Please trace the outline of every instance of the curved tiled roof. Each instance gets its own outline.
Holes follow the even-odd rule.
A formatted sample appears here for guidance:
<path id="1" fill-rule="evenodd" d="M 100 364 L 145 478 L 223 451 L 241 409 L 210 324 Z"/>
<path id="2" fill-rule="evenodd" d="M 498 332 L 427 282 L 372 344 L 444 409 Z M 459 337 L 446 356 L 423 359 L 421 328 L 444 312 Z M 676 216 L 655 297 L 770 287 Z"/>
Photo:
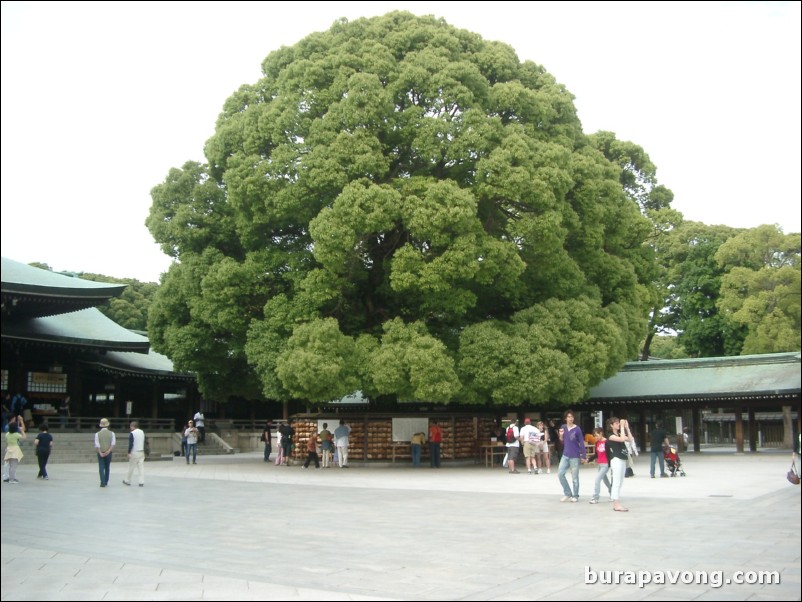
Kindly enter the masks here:
<path id="1" fill-rule="evenodd" d="M 195 379 L 193 374 L 173 373 L 173 364 L 167 357 L 151 351 L 148 337 L 122 327 L 99 311 L 96 306 L 122 294 L 127 285 L 111 284 L 86 280 L 53 272 L 2 258 L 2 341 L 13 348 L 34 347 L 57 349 L 61 347 L 85 352 L 83 362 L 100 370 L 132 375 L 172 379 Z"/>
<path id="2" fill-rule="evenodd" d="M 628 362 L 620 372 L 591 389 L 588 397 L 591 402 L 642 400 L 677 400 L 746 397 L 765 397 L 799 395 L 801 390 L 801 368 L 799 352 L 693 359 Z"/>
<path id="3" fill-rule="evenodd" d="M 2 316 L 18 319 L 55 315 L 96 306 L 122 294 L 127 285 L 113 284 L 92 281 L 53 272 L 31 266 L 2 257 Z"/>
<path id="4" fill-rule="evenodd" d="M 4 320 L 2 332 L 3 339 L 14 339 L 28 343 L 41 343 L 70 345 L 87 349 L 125 351 L 133 351 L 146 354 L 150 347 L 148 339 L 120 326 L 93 307 L 65 314 L 36 318 L 30 318 L 17 321 Z"/>

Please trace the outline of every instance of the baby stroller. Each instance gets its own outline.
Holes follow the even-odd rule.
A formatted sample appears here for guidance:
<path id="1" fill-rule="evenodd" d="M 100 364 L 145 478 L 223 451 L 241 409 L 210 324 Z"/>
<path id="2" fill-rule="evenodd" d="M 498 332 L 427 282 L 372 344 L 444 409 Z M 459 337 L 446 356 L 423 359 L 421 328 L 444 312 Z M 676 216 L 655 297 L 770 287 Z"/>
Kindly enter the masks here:
<path id="1" fill-rule="evenodd" d="M 663 447 L 663 456 L 667 470 L 671 477 L 675 477 L 678 474 L 683 477 L 686 475 L 676 448 L 675 447 L 667 445 Z"/>

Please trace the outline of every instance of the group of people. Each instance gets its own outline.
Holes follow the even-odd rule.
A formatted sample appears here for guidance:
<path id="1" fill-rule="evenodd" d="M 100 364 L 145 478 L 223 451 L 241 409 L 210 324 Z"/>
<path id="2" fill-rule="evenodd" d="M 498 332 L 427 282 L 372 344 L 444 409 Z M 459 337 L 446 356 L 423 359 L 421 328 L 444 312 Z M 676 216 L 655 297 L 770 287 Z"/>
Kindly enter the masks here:
<path id="1" fill-rule="evenodd" d="M 146 440 L 145 433 L 139 427 L 138 420 L 130 421 L 127 451 L 128 459 L 127 477 L 122 481 L 125 486 L 131 486 L 133 473 L 136 469 L 139 487 L 144 487 L 145 481 L 144 463 L 146 456 Z M 109 483 L 111 462 L 116 441 L 116 435 L 110 428 L 110 421 L 104 417 L 99 424 L 100 430 L 94 434 L 94 446 L 97 453 L 100 481 L 100 487 L 107 487 Z"/>
<path id="2" fill-rule="evenodd" d="M 7 420 L 5 426 L 6 430 L 5 435 L 7 446 L 3 462 L 2 481 L 12 484 L 20 483 L 17 477 L 17 468 L 24 455 L 20 443 L 27 439 L 26 426 L 23 415 L 16 415 Z M 54 441 L 47 423 L 43 422 L 39 428 L 39 432 L 34 441 L 34 446 L 39 468 L 37 477 L 48 481 L 47 466 Z"/>
<path id="3" fill-rule="evenodd" d="M 518 428 L 517 420 L 513 421 L 505 432 L 504 436 L 507 442 L 507 455 L 509 472 L 516 475 L 520 472 L 516 468 L 516 463 L 522 446 L 528 475 L 539 474 L 545 472 L 550 474 L 551 463 L 549 445 L 551 440 L 549 435 L 549 431 L 542 420 L 533 425 L 531 419 L 526 417 L 522 428 Z"/>
<path id="4" fill-rule="evenodd" d="M 328 429 L 328 423 L 323 423 L 320 431 L 308 437 L 305 445 L 307 454 L 303 467 L 308 468 L 313 461 L 316 468 L 328 468 L 335 464 L 342 468 L 348 468 L 348 452 L 351 427 L 342 418 L 333 433 Z M 289 422 L 284 422 L 277 429 L 276 439 L 278 452 L 274 464 L 288 466 L 292 464 L 292 455 L 295 444 L 295 430 Z M 260 440 L 264 443 L 264 461 L 269 463 L 272 449 L 273 430 L 276 426 L 272 421 L 266 421 Z M 318 455 L 318 445 L 321 451 Z"/>
<path id="5" fill-rule="evenodd" d="M 628 508 L 621 504 L 621 487 L 627 475 L 628 462 L 635 448 L 635 441 L 628 420 L 611 417 L 606 420 L 606 428 L 597 427 L 588 441 L 593 445 L 598 468 L 590 504 L 599 503 L 601 487 L 604 483 L 612 502 L 614 511 L 627 512 Z M 513 420 L 504 432 L 507 450 L 507 469 L 512 474 L 520 474 L 515 465 L 522 446 L 528 474 L 539 474 L 546 465 L 546 472 L 550 472 L 550 460 L 549 445 L 552 441 L 549 428 L 542 420 L 533 426 L 530 418 L 526 418 L 522 428 L 518 428 L 517 420 Z M 579 502 L 579 466 L 588 462 L 586 440 L 581 429 L 575 422 L 574 413 L 569 410 L 564 413 L 564 423 L 557 432 L 559 455 L 558 479 L 563 490 L 562 502 Z M 651 452 L 650 475 L 654 479 L 656 466 L 659 462 L 660 477 L 667 477 L 665 470 L 663 452 L 668 443 L 668 434 L 658 421 L 651 436 Z M 566 478 L 570 470 L 571 482 Z"/>

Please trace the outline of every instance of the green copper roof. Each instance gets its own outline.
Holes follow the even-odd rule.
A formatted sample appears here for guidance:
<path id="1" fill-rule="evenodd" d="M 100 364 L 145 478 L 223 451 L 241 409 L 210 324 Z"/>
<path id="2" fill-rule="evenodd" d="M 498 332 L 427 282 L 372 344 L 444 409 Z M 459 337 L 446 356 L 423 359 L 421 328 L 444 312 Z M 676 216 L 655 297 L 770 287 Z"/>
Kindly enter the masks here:
<path id="1" fill-rule="evenodd" d="M 670 360 L 657 360 L 627 363 L 619 373 L 591 389 L 589 396 L 590 401 L 730 397 L 741 395 L 776 395 L 799 394 L 801 389 L 800 352 L 696 359 Z"/>
<path id="2" fill-rule="evenodd" d="M 100 350 L 134 351 L 147 354 L 149 343 L 147 338 L 122 327 L 104 315 L 96 307 L 70 313 L 16 321 L 4 320 L 2 331 L 2 339 L 15 339 L 29 343 L 67 344 L 87 348 L 96 348 Z"/>
<path id="3" fill-rule="evenodd" d="M 2 292 L 17 292 L 34 293 L 50 296 L 55 295 L 72 297 L 77 296 L 106 299 L 119 295 L 128 285 L 113 284 L 91 281 L 65 275 L 31 266 L 2 257 Z"/>

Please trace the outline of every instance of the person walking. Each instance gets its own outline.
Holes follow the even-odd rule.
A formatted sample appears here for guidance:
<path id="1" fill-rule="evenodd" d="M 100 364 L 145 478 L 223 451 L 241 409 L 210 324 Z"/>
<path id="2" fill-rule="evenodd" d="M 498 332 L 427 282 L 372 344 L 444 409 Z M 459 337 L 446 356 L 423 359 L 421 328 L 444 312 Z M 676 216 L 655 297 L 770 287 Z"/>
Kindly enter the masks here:
<path id="1" fill-rule="evenodd" d="M 564 495 L 560 502 L 570 501 L 574 503 L 579 502 L 579 465 L 587 462 L 587 457 L 584 438 L 581 428 L 574 422 L 575 418 L 572 410 L 567 410 L 564 415 L 565 424 L 560 428 L 559 439 L 562 445 L 562 453 L 558 470 L 558 479 L 563 488 Z M 571 469 L 573 490 L 569 486 L 565 474 Z"/>
<path id="2" fill-rule="evenodd" d="M 134 468 L 137 470 L 139 487 L 144 487 L 145 436 L 144 432 L 140 429 L 138 421 L 132 421 L 130 424 L 130 430 L 128 448 L 128 458 L 129 462 L 127 476 L 123 481 L 125 485 L 130 486 Z"/>
<path id="3" fill-rule="evenodd" d="M 302 468 L 307 469 L 312 461 L 314 461 L 316 469 L 320 469 L 320 464 L 319 457 L 317 453 L 317 440 L 318 436 L 316 432 L 309 435 L 307 443 L 307 457 Z"/>
<path id="4" fill-rule="evenodd" d="M 199 434 L 199 443 L 205 444 L 205 418 L 202 410 L 199 410 L 194 416 L 193 418 L 195 426 Z"/>
<path id="5" fill-rule="evenodd" d="M 109 429 L 110 424 L 107 418 L 102 418 L 99 424 L 101 430 L 94 434 L 94 446 L 97 452 L 100 481 L 100 487 L 107 487 L 109 479 L 112 456 L 113 449 L 116 443 L 116 437 L 114 432 Z"/>
<path id="6" fill-rule="evenodd" d="M 9 424 L 9 429 L 6 435 L 7 449 L 3 460 L 8 462 L 8 480 L 9 484 L 15 484 L 20 483 L 16 477 L 16 471 L 19 463 L 23 458 L 23 453 L 20 444 L 21 439 L 26 441 L 25 422 L 21 415 L 16 422 Z"/>
<path id="7" fill-rule="evenodd" d="M 611 495 L 614 504 L 613 511 L 626 512 L 629 510 L 620 504 L 620 490 L 625 478 L 627 462 L 626 442 L 634 440 L 629 427 L 628 421 L 613 416 L 607 419 L 608 436 L 607 441 L 607 452 L 612 474 L 612 482 Z"/>
<path id="8" fill-rule="evenodd" d="M 650 457 L 650 474 L 651 478 L 655 478 L 655 462 L 659 460 L 660 475 L 661 479 L 669 477 L 665 470 L 665 464 L 663 452 L 663 448 L 669 446 L 668 435 L 667 431 L 663 427 L 660 421 L 655 423 L 655 428 L 651 434 Z"/>
<path id="9" fill-rule="evenodd" d="M 606 445 L 607 441 L 604 435 L 604 430 L 600 427 L 594 428 L 594 435 L 596 435 L 595 450 L 596 459 L 598 470 L 594 483 L 594 491 L 590 503 L 595 505 L 599 501 L 601 484 L 603 481 L 610 495 L 612 491 L 612 486 L 607 475 L 610 468 L 606 450 Z"/>
<path id="10" fill-rule="evenodd" d="M 184 433 L 187 439 L 186 463 L 190 464 L 190 456 L 192 456 L 192 463 L 196 465 L 197 453 L 197 448 L 199 436 L 199 430 L 195 425 L 193 421 L 188 421 L 187 427 Z"/>
<path id="11" fill-rule="evenodd" d="M 36 455 L 38 460 L 39 470 L 37 477 L 45 480 L 49 479 L 46 468 L 53 444 L 53 438 L 49 431 L 47 423 L 43 422 L 39 428 L 40 432 L 36 437 L 34 442 Z"/>
<path id="12" fill-rule="evenodd" d="M 348 456 L 349 438 L 351 430 L 351 426 L 346 424 L 344 419 L 339 420 L 339 426 L 335 429 L 334 434 L 338 458 L 338 464 L 340 468 L 348 468 Z"/>

